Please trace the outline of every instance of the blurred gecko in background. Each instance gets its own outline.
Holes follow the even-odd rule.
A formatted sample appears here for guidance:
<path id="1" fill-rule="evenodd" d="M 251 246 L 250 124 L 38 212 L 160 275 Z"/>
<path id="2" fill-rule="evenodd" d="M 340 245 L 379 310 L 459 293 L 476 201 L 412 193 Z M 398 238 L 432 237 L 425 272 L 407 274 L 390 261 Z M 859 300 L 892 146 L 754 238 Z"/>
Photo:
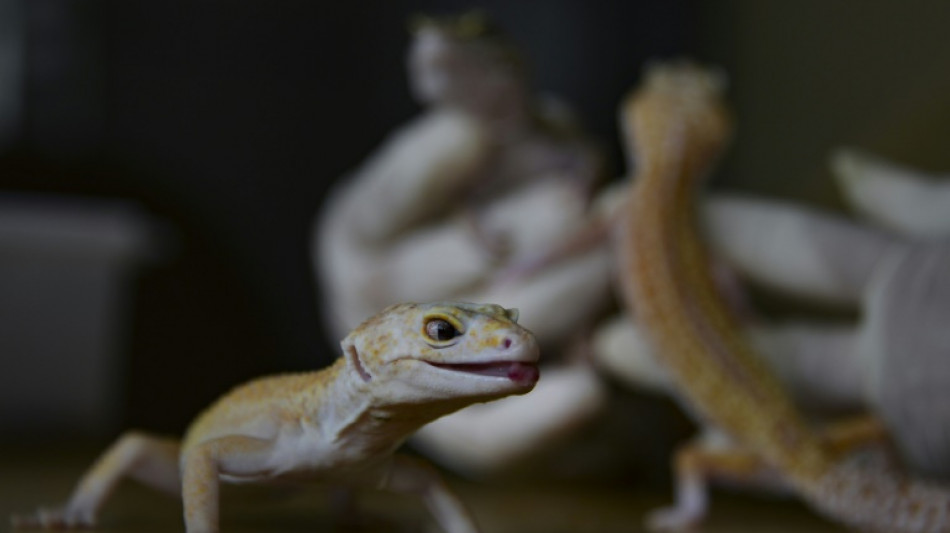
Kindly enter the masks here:
<path id="1" fill-rule="evenodd" d="M 498 306 L 448 302 L 444 303 L 395 305 L 362 323 L 341 342 L 343 356 L 325 370 L 260 378 L 233 389 L 196 418 L 181 442 L 137 432 L 125 433 L 87 472 L 64 507 L 13 519 L 13 527 L 60 529 L 94 525 L 98 510 L 123 476 L 183 498 L 186 529 L 191 533 L 218 532 L 219 481 L 239 483 L 310 479 L 353 488 L 377 488 L 420 495 L 440 526 L 449 533 L 476 532 L 472 518 L 431 467 L 393 453 L 419 427 L 439 417 L 469 405 L 531 391 L 538 379 L 538 346 L 531 332 L 517 325 L 517 311 Z"/>
<path id="2" fill-rule="evenodd" d="M 625 300 L 651 341 L 693 414 L 727 434 L 731 442 L 697 442 L 679 451 L 676 456 L 677 506 L 652 514 L 648 524 L 655 529 L 682 529 L 696 524 L 707 511 L 706 480 L 715 476 L 753 482 L 776 472 L 780 479 L 825 515 L 858 528 L 886 531 L 927 532 L 950 531 L 950 490 L 910 479 L 883 454 L 853 451 L 870 440 L 883 438 L 882 427 L 867 419 L 842 425 L 823 433 L 811 429 L 776 379 L 748 343 L 716 290 L 697 222 L 697 190 L 731 136 L 731 119 L 721 99 L 722 76 L 686 63 L 659 64 L 648 70 L 642 86 L 625 101 L 622 112 L 629 155 L 637 170 L 621 246 Z"/>

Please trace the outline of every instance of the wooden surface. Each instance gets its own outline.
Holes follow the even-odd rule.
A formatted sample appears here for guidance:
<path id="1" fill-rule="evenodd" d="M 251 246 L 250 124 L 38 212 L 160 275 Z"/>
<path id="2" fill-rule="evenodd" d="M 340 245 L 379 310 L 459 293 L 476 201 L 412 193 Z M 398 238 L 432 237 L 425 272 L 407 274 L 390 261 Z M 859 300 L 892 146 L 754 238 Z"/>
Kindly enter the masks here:
<path id="1" fill-rule="evenodd" d="M 666 490 L 560 482 L 531 484 L 526 482 L 490 484 L 453 480 L 452 484 L 472 510 L 485 533 L 632 532 L 643 531 L 642 520 L 647 511 L 668 502 L 670 495 Z M 246 532 L 332 532 L 343 531 L 359 533 L 437 531 L 421 503 L 414 498 L 378 492 L 365 492 L 360 500 L 361 516 L 356 523 L 342 524 L 333 511 L 332 496 L 326 488 L 317 486 L 293 490 L 268 487 L 227 487 L 223 490 L 222 511 L 222 530 L 227 533 Z M 12 513 L 33 509 L 39 505 L 61 502 L 68 494 L 81 472 L 95 458 L 96 450 L 84 445 L 72 450 L 63 445 L 0 449 L 0 513 L 5 519 Z M 843 530 L 817 517 L 795 500 L 741 495 L 724 490 L 715 491 L 712 516 L 700 531 L 717 532 L 830 532 Z M 130 482 L 124 482 L 103 510 L 97 531 L 120 532 L 173 532 L 182 530 L 180 502 Z"/>

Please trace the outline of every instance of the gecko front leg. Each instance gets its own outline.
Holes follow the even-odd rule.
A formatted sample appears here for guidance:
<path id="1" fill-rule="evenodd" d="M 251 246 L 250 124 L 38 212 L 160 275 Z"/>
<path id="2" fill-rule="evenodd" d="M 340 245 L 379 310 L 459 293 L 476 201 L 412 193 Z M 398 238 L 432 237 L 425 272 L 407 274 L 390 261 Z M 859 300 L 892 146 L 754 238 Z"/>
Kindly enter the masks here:
<path id="1" fill-rule="evenodd" d="M 394 492 L 412 494 L 420 496 L 440 527 L 447 533 L 477 533 L 478 529 L 469 512 L 451 490 L 447 487 L 439 474 L 434 468 L 423 461 L 400 455 L 395 455 L 387 476 L 383 483 L 383 488 Z"/>
<path id="2" fill-rule="evenodd" d="M 107 449 L 81 479 L 66 505 L 59 508 L 41 509 L 29 516 L 15 516 L 10 520 L 14 529 L 56 528 L 63 529 L 90 527 L 95 524 L 98 510 L 122 478 L 129 477 L 145 485 L 173 495 L 179 494 L 180 488 L 178 465 L 179 442 L 175 439 L 156 436 L 134 431 L 130 431 L 122 435 L 111 447 Z"/>
<path id="3" fill-rule="evenodd" d="M 271 450 L 271 441 L 243 436 L 224 436 L 198 444 L 183 453 L 181 462 L 182 474 L 182 492 L 186 529 L 187 533 L 217 533 L 219 529 L 219 476 L 223 473 L 239 476 L 254 476 L 261 473 L 264 460 Z"/>

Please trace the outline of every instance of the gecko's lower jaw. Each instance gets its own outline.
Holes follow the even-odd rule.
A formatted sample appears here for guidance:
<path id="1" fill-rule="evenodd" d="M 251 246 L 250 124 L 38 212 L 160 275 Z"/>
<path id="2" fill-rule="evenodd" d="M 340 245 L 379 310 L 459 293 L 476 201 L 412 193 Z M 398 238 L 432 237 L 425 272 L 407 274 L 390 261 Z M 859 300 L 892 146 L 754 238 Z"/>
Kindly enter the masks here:
<path id="1" fill-rule="evenodd" d="M 497 362 L 473 363 L 461 363 L 457 364 L 429 362 L 429 364 L 438 368 L 493 378 L 500 378 L 509 380 L 520 386 L 532 386 L 538 381 L 540 374 L 537 364 L 533 362 L 509 361 L 495 361 Z"/>

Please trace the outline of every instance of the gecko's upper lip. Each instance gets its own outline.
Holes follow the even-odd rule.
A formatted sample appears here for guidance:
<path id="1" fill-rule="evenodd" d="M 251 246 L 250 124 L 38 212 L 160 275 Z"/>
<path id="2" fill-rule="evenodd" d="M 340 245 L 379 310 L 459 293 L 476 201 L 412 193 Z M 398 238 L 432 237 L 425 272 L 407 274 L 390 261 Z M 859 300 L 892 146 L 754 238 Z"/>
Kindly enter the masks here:
<path id="1" fill-rule="evenodd" d="M 429 364 L 438 368 L 449 370 L 469 373 L 488 377 L 507 378 L 520 384 L 527 385 L 535 383 L 539 377 L 538 365 L 534 362 L 518 361 L 496 361 L 472 363 L 444 363 L 425 361 Z"/>

